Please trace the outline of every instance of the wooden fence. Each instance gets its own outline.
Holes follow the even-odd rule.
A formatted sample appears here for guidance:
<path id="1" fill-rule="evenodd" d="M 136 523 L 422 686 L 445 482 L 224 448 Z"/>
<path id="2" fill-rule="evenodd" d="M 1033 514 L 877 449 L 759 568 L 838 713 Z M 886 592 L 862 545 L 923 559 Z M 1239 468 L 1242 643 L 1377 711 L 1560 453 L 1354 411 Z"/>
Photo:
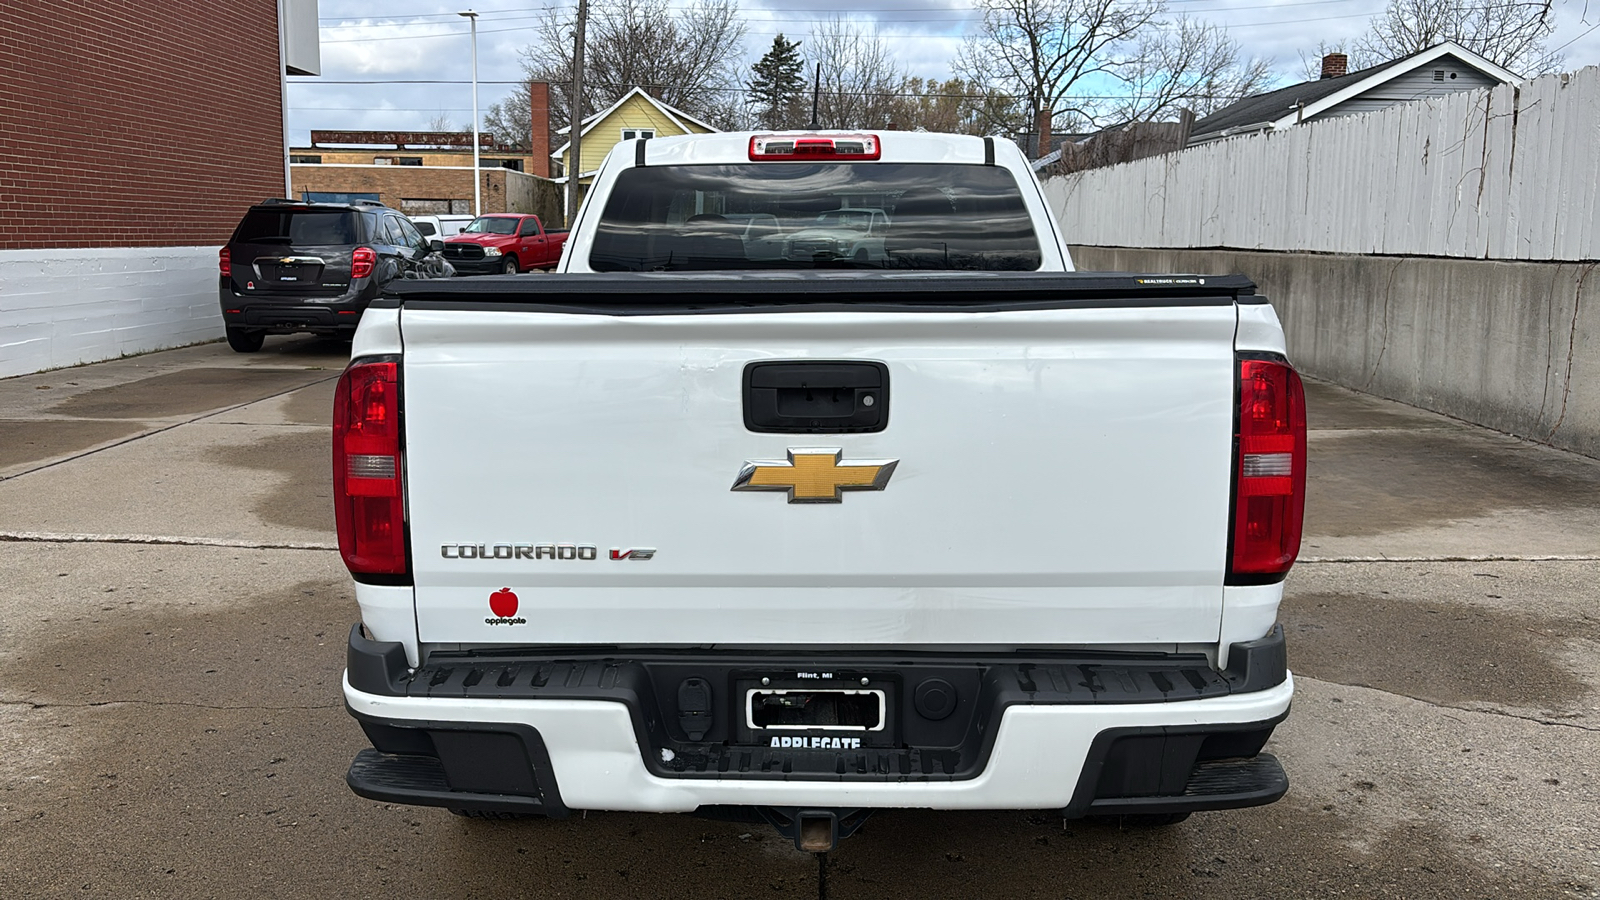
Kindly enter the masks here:
<path id="1" fill-rule="evenodd" d="M 1126 164 L 1051 178 L 1044 183 L 1069 244 L 1147 248 L 1211 248 L 1519 260 L 1600 260 L 1600 67 L 1395 106 L 1381 111 L 1319 122 L 1268 134 L 1234 138 Z"/>

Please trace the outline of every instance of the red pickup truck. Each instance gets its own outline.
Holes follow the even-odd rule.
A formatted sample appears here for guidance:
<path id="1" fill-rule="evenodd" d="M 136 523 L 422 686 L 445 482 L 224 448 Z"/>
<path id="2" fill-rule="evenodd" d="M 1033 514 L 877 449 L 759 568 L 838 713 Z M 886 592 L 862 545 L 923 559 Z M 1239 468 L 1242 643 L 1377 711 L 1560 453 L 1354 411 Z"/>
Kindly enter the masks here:
<path id="1" fill-rule="evenodd" d="M 530 214 L 496 214 L 480 216 L 458 234 L 445 240 L 443 254 L 459 274 L 514 274 L 532 269 L 553 269 L 559 261 L 562 247 L 568 236 L 567 230 L 547 230 L 538 216 Z"/>

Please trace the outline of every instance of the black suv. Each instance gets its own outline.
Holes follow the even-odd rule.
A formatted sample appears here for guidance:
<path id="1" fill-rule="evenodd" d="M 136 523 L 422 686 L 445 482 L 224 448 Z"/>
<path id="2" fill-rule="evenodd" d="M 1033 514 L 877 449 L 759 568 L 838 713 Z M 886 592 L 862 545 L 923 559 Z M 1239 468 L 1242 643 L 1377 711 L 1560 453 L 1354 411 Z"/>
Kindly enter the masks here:
<path id="1" fill-rule="evenodd" d="M 405 216 L 376 202 L 312 203 L 278 198 L 251 207 L 220 254 L 219 294 L 228 343 L 238 353 L 259 351 L 267 334 L 313 332 L 350 338 L 364 310 L 394 278 L 442 277 L 453 273 L 439 255 L 443 242 L 426 240 Z"/>

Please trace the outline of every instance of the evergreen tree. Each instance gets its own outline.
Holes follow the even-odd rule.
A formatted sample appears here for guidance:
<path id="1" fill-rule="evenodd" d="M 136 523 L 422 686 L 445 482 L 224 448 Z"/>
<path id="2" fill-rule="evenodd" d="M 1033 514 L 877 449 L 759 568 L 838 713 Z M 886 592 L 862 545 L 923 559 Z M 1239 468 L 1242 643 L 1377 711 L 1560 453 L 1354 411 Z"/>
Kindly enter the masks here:
<path id="1" fill-rule="evenodd" d="M 749 92 L 747 103 L 753 107 L 760 127 L 778 129 L 799 127 L 803 122 L 805 83 L 803 76 L 804 63 L 799 53 L 800 42 L 787 41 L 780 33 L 775 39 L 772 48 L 752 67 L 753 77 L 747 84 Z"/>

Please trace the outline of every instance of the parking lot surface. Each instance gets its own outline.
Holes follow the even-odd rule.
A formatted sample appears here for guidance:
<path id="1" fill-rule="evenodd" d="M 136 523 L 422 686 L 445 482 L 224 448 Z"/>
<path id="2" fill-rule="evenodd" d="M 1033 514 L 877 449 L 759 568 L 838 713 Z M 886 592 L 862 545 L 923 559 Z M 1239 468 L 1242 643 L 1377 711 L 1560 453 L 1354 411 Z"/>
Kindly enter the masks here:
<path id="1" fill-rule="evenodd" d="M 272 337 L 262 353 L 241 357 L 219 343 L 0 381 L 0 897 L 816 897 L 817 863 L 768 829 L 681 816 L 593 813 L 563 821 L 482 822 L 356 798 L 342 782 L 349 760 L 367 743 L 338 694 L 347 631 L 359 614 L 333 542 L 328 413 L 347 344 Z M 1308 533 L 1282 614 L 1298 685 L 1294 710 L 1270 743 L 1292 778 L 1289 796 L 1268 808 L 1203 814 L 1154 831 L 1063 821 L 1047 813 L 881 812 L 829 857 L 829 897 L 1347 897 L 1476 898 L 1592 896 L 1600 887 L 1600 614 L 1593 587 L 1600 556 L 1600 463 L 1331 386 L 1312 383 Z"/>

